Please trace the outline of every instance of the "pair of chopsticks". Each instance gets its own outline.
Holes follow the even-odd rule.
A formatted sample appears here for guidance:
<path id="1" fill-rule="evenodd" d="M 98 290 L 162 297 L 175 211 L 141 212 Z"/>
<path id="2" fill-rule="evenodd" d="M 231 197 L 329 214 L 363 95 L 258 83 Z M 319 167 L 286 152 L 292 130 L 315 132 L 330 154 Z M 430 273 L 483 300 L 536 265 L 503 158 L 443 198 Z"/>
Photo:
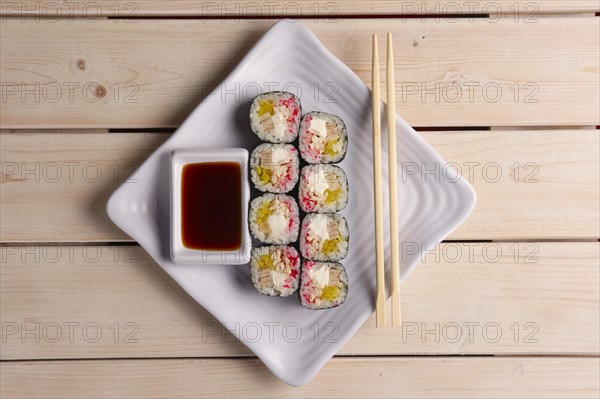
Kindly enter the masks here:
<path id="1" fill-rule="evenodd" d="M 392 291 L 392 326 L 401 326 L 401 315 L 398 226 L 397 199 L 397 172 L 395 106 L 395 84 L 392 34 L 387 33 L 387 70 L 386 74 L 387 100 L 387 113 L 389 188 L 390 226 L 390 243 Z M 377 277 L 376 312 L 376 321 L 377 327 L 384 327 L 386 323 L 385 270 L 384 259 L 384 245 L 382 192 L 381 139 L 380 91 L 379 60 L 377 35 L 373 34 L 372 79 L 373 145 L 374 166 L 373 164 L 375 199 L 376 273 Z"/>

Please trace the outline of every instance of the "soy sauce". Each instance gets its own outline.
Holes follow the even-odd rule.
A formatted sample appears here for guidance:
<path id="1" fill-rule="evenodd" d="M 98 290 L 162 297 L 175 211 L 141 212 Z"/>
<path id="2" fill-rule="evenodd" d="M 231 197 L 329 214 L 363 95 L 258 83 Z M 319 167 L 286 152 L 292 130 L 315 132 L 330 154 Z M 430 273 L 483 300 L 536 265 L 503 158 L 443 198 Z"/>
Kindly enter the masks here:
<path id="1" fill-rule="evenodd" d="M 240 249 L 242 241 L 242 177 L 241 164 L 234 162 L 210 162 L 184 165 L 182 172 L 181 199 L 182 241 L 185 248 L 200 250 L 229 251 Z"/>

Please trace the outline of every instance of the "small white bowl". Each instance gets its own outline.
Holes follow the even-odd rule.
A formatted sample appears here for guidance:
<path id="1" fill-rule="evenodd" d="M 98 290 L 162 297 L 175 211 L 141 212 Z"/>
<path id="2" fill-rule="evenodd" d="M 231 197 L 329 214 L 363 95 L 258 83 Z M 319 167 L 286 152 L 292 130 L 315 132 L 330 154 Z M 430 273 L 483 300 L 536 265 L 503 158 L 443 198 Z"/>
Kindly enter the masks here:
<path id="1" fill-rule="evenodd" d="M 246 174 L 249 156 L 248 151 L 242 148 L 216 148 L 212 149 L 179 149 L 171 152 L 171 171 L 170 175 L 171 181 L 171 257 L 174 263 L 189 265 L 218 264 L 245 264 L 249 262 L 252 245 L 248 227 L 248 210 L 250 194 L 249 184 Z M 205 162 L 232 162 L 239 163 L 241 168 L 242 219 L 242 241 L 239 249 L 232 251 L 219 251 L 190 249 L 184 246 L 182 239 L 182 219 L 181 198 L 182 170 L 185 165 Z M 206 191 L 210 191 L 210 187 L 206 187 Z"/>

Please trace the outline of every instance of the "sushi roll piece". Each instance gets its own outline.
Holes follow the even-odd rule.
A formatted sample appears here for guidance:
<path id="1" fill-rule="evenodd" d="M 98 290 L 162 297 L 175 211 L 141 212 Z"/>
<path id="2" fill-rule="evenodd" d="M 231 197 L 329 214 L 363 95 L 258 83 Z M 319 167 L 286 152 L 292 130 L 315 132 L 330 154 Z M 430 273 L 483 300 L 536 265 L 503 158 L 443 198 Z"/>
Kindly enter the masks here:
<path id="1" fill-rule="evenodd" d="M 338 214 L 321 214 L 313 213 L 306 216 L 303 221 L 301 229 L 300 249 L 302 256 L 310 260 L 321 261 L 338 261 L 346 257 L 348 251 L 349 241 L 349 231 L 346 219 Z"/>
<path id="2" fill-rule="evenodd" d="M 249 219 L 250 229 L 253 236 L 262 243 L 271 244 L 288 244 L 294 242 L 298 239 L 299 225 L 299 210 L 296 201 L 290 196 L 283 194 L 272 194 L 268 193 L 254 199 L 250 204 Z"/>
<path id="3" fill-rule="evenodd" d="M 342 119 L 335 115 L 314 111 L 307 114 L 303 117 L 300 124 L 299 139 L 299 147 L 302 158 L 307 162 L 311 164 L 324 163 L 335 163 L 341 161 L 344 157 L 347 150 L 348 140 L 346 127 Z"/>
<path id="4" fill-rule="evenodd" d="M 273 143 L 290 143 L 297 138 L 299 125 L 301 117 L 301 104 L 299 98 L 292 93 L 281 91 L 274 91 L 261 94 L 254 98 L 250 110 L 250 121 L 252 130 L 261 140 Z"/>
<path id="5" fill-rule="evenodd" d="M 313 310 L 333 308 L 342 304 L 346 300 L 348 289 L 348 277 L 345 269 L 340 263 L 318 262 L 308 260 L 303 262 L 301 279 L 300 296 L 301 304 L 305 307 Z"/>
<path id="6" fill-rule="evenodd" d="M 347 178 L 342 168 L 334 165 L 320 164 L 316 165 L 310 165 L 303 168 L 301 173 L 299 191 L 299 200 L 301 209 L 305 212 L 332 213 L 342 210 L 346 207 L 348 200 L 348 185 Z"/>
<path id="7" fill-rule="evenodd" d="M 288 246 L 266 246 L 253 249 L 250 264 L 252 282 L 257 291 L 266 295 L 286 297 L 294 293 L 297 289 L 299 284 L 300 264 L 300 257 L 295 248 Z"/>
<path id="8" fill-rule="evenodd" d="M 272 144 L 266 143 L 258 146 L 252 153 L 250 161 L 250 169 L 251 179 L 257 189 L 264 192 L 280 193 L 284 193 L 288 192 L 294 188 L 298 180 L 299 170 L 299 160 L 298 151 L 293 145 L 285 144 Z"/>

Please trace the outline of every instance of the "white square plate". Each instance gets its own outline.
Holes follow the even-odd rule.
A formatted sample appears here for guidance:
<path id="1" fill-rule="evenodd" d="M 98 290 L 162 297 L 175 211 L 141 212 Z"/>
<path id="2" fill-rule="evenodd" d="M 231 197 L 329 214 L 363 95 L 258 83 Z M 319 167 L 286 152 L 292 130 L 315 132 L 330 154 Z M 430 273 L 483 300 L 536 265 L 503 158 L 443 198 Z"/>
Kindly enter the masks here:
<path id="1" fill-rule="evenodd" d="M 192 113 L 176 132 L 142 164 L 133 177 L 137 183 L 125 183 L 114 192 L 107 205 L 108 214 L 115 224 L 139 243 L 167 273 L 257 355 L 275 375 L 290 385 L 304 385 L 341 348 L 374 311 L 375 286 L 371 124 L 370 91 L 357 75 L 328 51 L 308 29 L 299 23 L 283 21 L 274 25 L 258 42 L 231 73 Z M 203 265 L 199 266 L 174 264 L 170 257 L 170 226 L 169 165 L 171 150 L 178 148 L 241 147 L 251 149 L 259 143 L 249 126 L 248 114 L 251 99 L 260 92 L 285 89 L 300 96 L 304 112 L 316 110 L 337 114 L 346 122 L 349 136 L 348 154 L 341 165 L 346 171 L 350 189 L 349 204 L 342 213 L 348 220 L 351 235 L 349 253 L 343 263 L 349 275 L 349 293 L 346 303 L 335 309 L 313 311 L 302 308 L 297 297 L 273 298 L 257 293 L 251 283 L 248 266 Z M 399 179 L 399 226 L 401 243 L 418 243 L 419 252 L 401 255 L 401 279 L 405 280 L 426 250 L 442 240 L 462 222 L 475 206 L 475 194 L 470 185 L 450 168 L 444 168 L 445 162 L 410 126 L 397 116 Z M 435 177 L 425 171 L 441 170 Z M 403 168 L 410 164 L 410 173 L 403 173 Z M 361 49 L 368 58 L 371 50 Z M 388 179 L 384 170 L 384 182 Z"/>

